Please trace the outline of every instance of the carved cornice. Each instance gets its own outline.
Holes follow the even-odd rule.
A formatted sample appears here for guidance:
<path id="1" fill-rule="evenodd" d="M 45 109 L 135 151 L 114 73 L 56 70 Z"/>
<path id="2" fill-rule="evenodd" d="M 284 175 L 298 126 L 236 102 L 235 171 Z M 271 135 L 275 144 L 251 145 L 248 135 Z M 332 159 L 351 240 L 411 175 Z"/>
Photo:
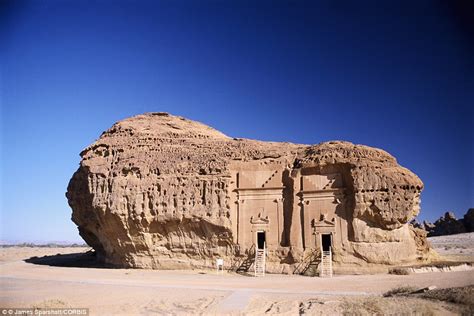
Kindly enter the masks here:
<path id="1" fill-rule="evenodd" d="M 237 192 L 244 191 L 263 191 L 267 190 L 269 191 L 278 190 L 282 190 L 286 187 L 284 186 L 280 186 L 282 187 L 261 187 L 249 188 L 251 187 L 245 188 L 239 188 L 233 189 Z"/>
<path id="2" fill-rule="evenodd" d="M 238 200 L 273 200 L 282 198 L 283 192 L 284 187 L 277 187 L 275 188 L 246 188 L 236 189 L 238 196 Z"/>
<path id="3" fill-rule="evenodd" d="M 302 201 L 321 200 L 334 199 L 335 202 L 339 203 L 343 201 L 345 189 L 344 188 L 340 188 L 338 189 L 330 189 L 320 190 L 300 191 L 298 194 Z M 340 202 L 337 201 L 339 200 Z"/>

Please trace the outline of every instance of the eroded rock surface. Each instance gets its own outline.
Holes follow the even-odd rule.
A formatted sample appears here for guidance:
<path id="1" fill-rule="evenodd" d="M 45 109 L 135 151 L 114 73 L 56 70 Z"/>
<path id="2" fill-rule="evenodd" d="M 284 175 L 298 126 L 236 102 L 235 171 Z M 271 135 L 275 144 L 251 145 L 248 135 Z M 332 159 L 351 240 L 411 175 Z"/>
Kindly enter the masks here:
<path id="1" fill-rule="evenodd" d="M 267 271 L 292 273 L 323 246 L 324 235 L 329 235 L 336 267 L 369 267 L 373 265 L 407 264 L 428 259 L 429 247 L 424 233 L 407 224 L 419 211 L 420 193 L 423 187 L 421 180 L 409 170 L 398 165 L 394 157 L 382 150 L 340 141 L 323 143 L 311 146 L 231 138 L 201 123 L 163 113 L 148 113 L 120 121 L 104 132 L 98 140 L 81 153 L 82 160 L 68 187 L 67 198 L 73 212 L 72 218 L 84 240 L 95 249 L 102 260 L 120 267 L 169 268 L 213 267 L 217 258 L 224 258 L 227 265 L 236 268 L 244 266 L 257 242 L 257 232 L 265 232 L 265 241 L 268 252 Z"/>

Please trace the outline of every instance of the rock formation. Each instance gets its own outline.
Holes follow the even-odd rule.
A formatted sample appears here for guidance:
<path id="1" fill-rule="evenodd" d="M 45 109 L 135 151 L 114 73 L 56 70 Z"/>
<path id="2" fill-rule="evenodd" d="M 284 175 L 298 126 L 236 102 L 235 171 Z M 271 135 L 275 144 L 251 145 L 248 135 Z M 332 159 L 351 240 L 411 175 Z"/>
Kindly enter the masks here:
<path id="1" fill-rule="evenodd" d="M 268 250 L 268 272 L 293 273 L 327 244 L 332 248 L 335 267 L 341 271 L 409 264 L 429 259 L 429 251 L 424 232 L 407 224 L 419 211 L 420 193 L 423 187 L 421 180 L 409 170 L 398 165 L 394 157 L 382 150 L 340 141 L 327 142 L 311 146 L 231 138 L 203 124 L 165 113 L 148 113 L 120 121 L 104 132 L 98 140 L 81 152 L 82 162 L 69 183 L 66 195 L 73 211 L 72 219 L 78 226 L 80 235 L 94 249 L 101 260 L 119 267 L 173 269 L 215 266 L 215 258 L 224 258 L 227 267 L 238 268 L 243 266 L 258 243 L 263 242 Z"/>
<path id="2" fill-rule="evenodd" d="M 474 208 L 470 208 L 463 217 L 462 222 L 466 230 L 466 232 L 474 232 Z"/>
<path id="3" fill-rule="evenodd" d="M 429 237 L 434 236 L 450 235 L 474 231 L 474 209 L 470 208 L 466 213 L 463 218 L 458 220 L 453 212 L 447 212 L 437 220 L 436 220 L 434 224 L 429 222 L 424 221 L 421 228 L 425 230 Z"/>

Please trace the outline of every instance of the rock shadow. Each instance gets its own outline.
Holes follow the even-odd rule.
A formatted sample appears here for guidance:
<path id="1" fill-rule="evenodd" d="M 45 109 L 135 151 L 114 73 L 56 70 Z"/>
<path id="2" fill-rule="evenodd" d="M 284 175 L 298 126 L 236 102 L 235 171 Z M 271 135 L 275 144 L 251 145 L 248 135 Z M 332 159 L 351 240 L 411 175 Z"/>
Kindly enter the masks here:
<path id="1" fill-rule="evenodd" d="M 73 253 L 67 254 L 63 254 L 49 255 L 40 257 L 34 256 L 24 260 L 24 262 L 34 264 L 61 267 L 89 268 L 114 268 L 114 267 L 101 261 L 97 259 L 96 253 L 93 251 L 89 251 L 85 252 Z"/>

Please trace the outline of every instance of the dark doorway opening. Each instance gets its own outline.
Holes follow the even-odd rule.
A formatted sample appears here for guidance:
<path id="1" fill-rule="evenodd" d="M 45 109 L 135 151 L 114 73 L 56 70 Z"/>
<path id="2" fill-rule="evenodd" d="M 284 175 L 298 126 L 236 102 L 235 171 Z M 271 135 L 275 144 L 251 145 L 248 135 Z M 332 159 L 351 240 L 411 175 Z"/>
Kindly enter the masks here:
<path id="1" fill-rule="evenodd" d="M 257 248 L 260 249 L 264 249 L 265 245 L 265 231 L 260 231 L 258 232 L 257 233 Z"/>
<path id="2" fill-rule="evenodd" d="M 322 250 L 325 251 L 329 251 L 331 247 L 331 235 L 329 234 L 322 234 L 321 238 L 322 244 Z"/>

